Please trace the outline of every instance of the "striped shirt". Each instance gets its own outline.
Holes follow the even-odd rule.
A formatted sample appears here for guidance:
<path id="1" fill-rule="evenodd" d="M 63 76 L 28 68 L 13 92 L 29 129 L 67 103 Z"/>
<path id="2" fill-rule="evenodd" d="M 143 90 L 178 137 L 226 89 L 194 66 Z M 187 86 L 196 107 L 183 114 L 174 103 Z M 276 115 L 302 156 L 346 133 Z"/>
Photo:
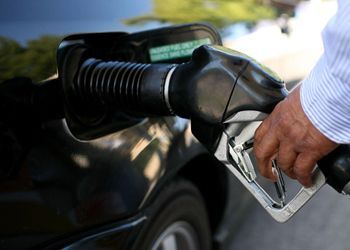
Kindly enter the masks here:
<path id="1" fill-rule="evenodd" d="M 334 142 L 346 144 L 350 143 L 350 0 L 338 0 L 338 10 L 336 15 L 332 18 L 323 31 L 322 35 L 324 47 L 324 53 L 316 65 L 303 82 L 301 86 L 301 103 L 304 111 L 314 126 L 324 135 Z"/>

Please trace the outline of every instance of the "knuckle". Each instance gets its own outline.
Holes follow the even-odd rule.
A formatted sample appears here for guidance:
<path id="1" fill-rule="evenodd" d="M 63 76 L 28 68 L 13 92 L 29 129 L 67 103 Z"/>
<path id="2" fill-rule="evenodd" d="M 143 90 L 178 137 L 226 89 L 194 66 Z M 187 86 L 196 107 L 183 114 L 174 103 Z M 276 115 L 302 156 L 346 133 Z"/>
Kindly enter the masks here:
<path id="1" fill-rule="evenodd" d="M 298 178 L 299 180 L 299 178 L 304 179 L 310 178 L 311 174 L 311 171 L 309 167 L 308 166 L 296 165 L 293 170 L 295 174 Z"/>
<path id="2" fill-rule="evenodd" d="M 261 146 L 257 145 L 258 146 L 255 146 L 253 150 L 254 150 L 254 153 L 258 161 L 263 161 L 266 157 L 266 151 L 264 150 L 263 149 Z"/>
<path id="3" fill-rule="evenodd" d="M 263 132 L 262 129 L 263 131 L 262 127 L 263 129 L 263 124 L 261 124 L 256 130 L 254 134 L 254 143 L 256 143 L 260 142 L 263 136 Z"/>
<path id="4" fill-rule="evenodd" d="M 259 167 L 259 171 L 262 176 L 267 177 L 268 177 L 268 173 L 267 169 L 263 167 Z"/>
<path id="5" fill-rule="evenodd" d="M 277 164 L 278 166 L 283 169 L 289 169 L 291 166 L 292 168 L 293 162 L 290 161 L 290 157 L 289 157 L 285 154 L 283 154 L 279 151 L 277 155 L 277 160 L 276 158 Z"/>
<path id="6" fill-rule="evenodd" d="M 295 174 L 293 170 L 290 169 L 284 172 L 292 179 L 297 179 Z"/>
<path id="7" fill-rule="evenodd" d="M 259 168 L 260 174 L 264 177 L 269 179 L 273 179 L 274 177 L 274 176 L 271 169 L 270 169 L 266 166 L 267 167 Z"/>
<path id="8" fill-rule="evenodd" d="M 258 163 L 257 165 L 259 173 L 264 177 L 269 178 L 270 178 L 269 167 L 266 161 L 259 161 L 256 163 Z"/>
<path id="9" fill-rule="evenodd" d="M 277 161 L 277 164 L 280 168 L 281 169 L 286 172 L 287 171 L 292 167 L 292 163 L 289 162 Z"/>
<path id="10" fill-rule="evenodd" d="M 294 172 L 298 177 L 302 178 L 306 178 L 309 174 L 307 170 L 303 167 L 299 167 L 298 166 L 294 167 Z"/>
<path id="11" fill-rule="evenodd" d="M 285 129 L 289 129 L 290 123 L 290 118 L 289 120 L 288 116 L 284 116 L 279 120 L 279 124 L 280 126 L 283 130 Z"/>
<path id="12" fill-rule="evenodd" d="M 304 186 L 307 187 L 311 186 L 312 182 L 311 183 L 311 179 L 307 178 L 303 179 L 298 179 L 299 183 L 300 183 Z"/>

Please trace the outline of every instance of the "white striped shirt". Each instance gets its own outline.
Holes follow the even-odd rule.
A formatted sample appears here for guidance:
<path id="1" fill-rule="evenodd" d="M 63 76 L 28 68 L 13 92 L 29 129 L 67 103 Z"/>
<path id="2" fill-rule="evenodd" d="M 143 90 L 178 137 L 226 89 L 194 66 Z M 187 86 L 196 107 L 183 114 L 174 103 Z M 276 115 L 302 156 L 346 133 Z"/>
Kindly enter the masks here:
<path id="1" fill-rule="evenodd" d="M 336 15 L 332 18 L 323 31 L 322 35 L 324 47 L 324 53 L 314 68 L 309 75 L 303 82 L 301 86 L 301 103 L 304 111 L 314 126 L 323 134 L 331 140 L 338 143 L 350 143 L 350 0 L 338 0 L 338 10 Z"/>

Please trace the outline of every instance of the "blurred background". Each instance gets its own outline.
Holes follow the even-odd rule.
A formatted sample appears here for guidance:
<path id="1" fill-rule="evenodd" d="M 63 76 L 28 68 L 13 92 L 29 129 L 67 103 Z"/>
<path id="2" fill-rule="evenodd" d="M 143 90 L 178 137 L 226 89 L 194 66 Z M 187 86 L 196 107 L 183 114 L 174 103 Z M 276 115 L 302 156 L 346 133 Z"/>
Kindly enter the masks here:
<path id="1" fill-rule="evenodd" d="M 319 56 L 322 52 L 321 31 L 327 21 L 336 12 L 336 0 L 311 0 L 307 1 L 293 0 L 145 0 L 124 1 L 120 0 L 89 1 L 81 0 L 70 1 L 66 0 L 56 1 L 38 0 L 34 1 L 14 0 L 1 0 L 0 5 L 0 81 L 20 75 L 30 77 L 35 81 L 39 81 L 48 77 L 56 72 L 55 53 L 57 45 L 63 36 L 73 33 L 87 32 L 118 31 L 134 32 L 174 24 L 193 22 L 208 22 L 218 28 L 223 38 L 225 46 L 244 52 L 269 66 L 288 82 L 301 80 L 312 67 Z"/>

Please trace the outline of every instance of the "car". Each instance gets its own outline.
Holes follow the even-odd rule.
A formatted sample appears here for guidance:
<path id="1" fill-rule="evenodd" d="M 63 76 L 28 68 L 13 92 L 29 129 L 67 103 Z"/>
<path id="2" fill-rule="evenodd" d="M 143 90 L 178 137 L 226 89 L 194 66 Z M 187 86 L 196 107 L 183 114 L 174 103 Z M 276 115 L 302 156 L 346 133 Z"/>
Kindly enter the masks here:
<path id="1" fill-rule="evenodd" d="M 224 249 L 232 238 L 250 203 L 250 197 L 224 166 L 213 157 L 192 135 L 190 121 L 176 116 L 154 117 L 131 114 L 120 109 L 102 110 L 88 102 L 78 103 L 78 116 L 67 109 L 67 100 L 62 97 L 63 81 L 61 71 L 56 75 L 56 68 L 62 65 L 69 47 L 84 43 L 95 55 L 132 62 L 151 63 L 173 62 L 180 63 L 189 60 L 189 53 L 160 60 L 152 59 L 149 50 L 175 44 L 191 44 L 191 50 L 203 43 L 221 44 L 220 34 L 211 26 L 206 24 L 192 24 L 164 27 L 129 33 L 125 30 L 114 30 L 107 32 L 102 27 L 93 29 L 93 33 L 69 35 L 72 19 L 67 18 L 76 5 L 69 9 L 70 1 L 62 1 L 57 9 L 44 1 L 36 5 L 23 4 L 14 12 L 14 3 L 7 3 L 9 13 L 5 13 L 0 43 L 1 58 L 0 67 L 0 194 L 1 232 L 0 249 L 44 248 L 42 249 Z M 41 36 L 40 27 L 49 28 L 52 35 L 57 31 L 59 35 Z M 47 22 L 48 12 L 54 15 L 53 22 Z M 42 14 L 42 18 L 35 19 L 37 13 Z M 83 23 L 81 31 L 87 30 Z M 33 10 L 32 15 L 28 15 L 28 10 Z M 29 35 L 31 41 L 26 43 Z M 74 34 L 80 31 L 77 27 Z"/>

